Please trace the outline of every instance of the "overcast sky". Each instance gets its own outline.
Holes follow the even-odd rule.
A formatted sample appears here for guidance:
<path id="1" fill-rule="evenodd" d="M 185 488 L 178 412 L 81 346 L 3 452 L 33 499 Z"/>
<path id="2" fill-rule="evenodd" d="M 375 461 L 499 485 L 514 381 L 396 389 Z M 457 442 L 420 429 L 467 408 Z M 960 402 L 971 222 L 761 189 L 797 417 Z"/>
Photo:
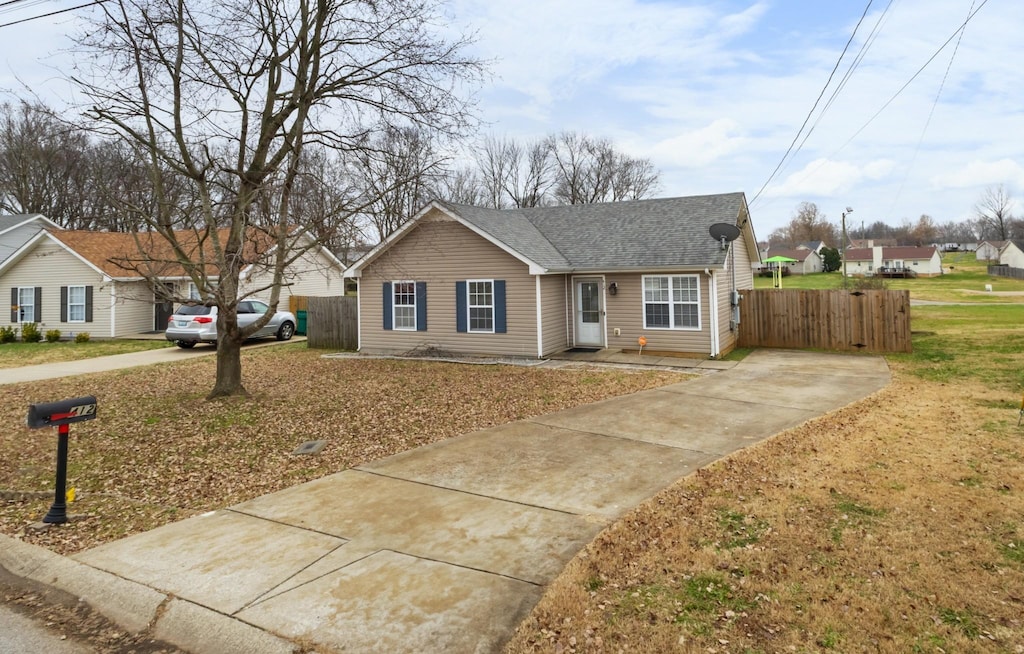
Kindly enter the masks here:
<path id="1" fill-rule="evenodd" d="M 1003 184 L 1024 208 L 1024 68 L 1021 63 L 1024 3 L 1014 0 L 882 0 L 873 2 L 808 125 L 814 131 L 762 192 L 826 84 L 864 11 L 868 0 L 694 0 L 685 2 L 625 0 L 450 0 L 451 25 L 476 32 L 475 54 L 493 61 L 493 80 L 480 92 L 480 114 L 491 134 L 529 140 L 567 129 L 610 138 L 622 151 L 651 159 L 662 174 L 661 197 L 739 191 L 746 193 L 759 239 L 788 222 L 799 202 L 812 201 L 837 224 L 845 206 L 854 208 L 847 225 L 880 220 L 896 225 L 926 213 L 939 222 L 966 219 L 987 185 Z M 0 89 L 16 88 L 15 75 L 49 94 L 61 93 L 58 70 L 74 19 L 67 15 L 0 29 Z M 1 23 L 75 4 L 79 2 L 46 2 L 0 15 Z M 834 98 L 833 94 L 856 60 L 860 62 Z M 958 30 L 974 9 L 977 13 L 960 35 Z"/>

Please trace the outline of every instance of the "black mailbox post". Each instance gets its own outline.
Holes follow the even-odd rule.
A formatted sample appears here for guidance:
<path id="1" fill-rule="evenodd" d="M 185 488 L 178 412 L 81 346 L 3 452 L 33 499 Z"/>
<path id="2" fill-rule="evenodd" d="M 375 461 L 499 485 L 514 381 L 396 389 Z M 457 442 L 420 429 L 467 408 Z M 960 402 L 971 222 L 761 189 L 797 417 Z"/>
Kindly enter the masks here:
<path id="1" fill-rule="evenodd" d="M 27 420 L 28 427 L 35 429 L 45 427 L 57 426 L 59 437 L 58 441 L 56 481 L 54 503 L 41 522 L 53 524 L 67 523 L 68 519 L 66 509 L 66 486 L 69 428 L 70 424 L 96 418 L 97 402 L 95 396 L 87 396 L 56 402 L 30 405 Z"/>

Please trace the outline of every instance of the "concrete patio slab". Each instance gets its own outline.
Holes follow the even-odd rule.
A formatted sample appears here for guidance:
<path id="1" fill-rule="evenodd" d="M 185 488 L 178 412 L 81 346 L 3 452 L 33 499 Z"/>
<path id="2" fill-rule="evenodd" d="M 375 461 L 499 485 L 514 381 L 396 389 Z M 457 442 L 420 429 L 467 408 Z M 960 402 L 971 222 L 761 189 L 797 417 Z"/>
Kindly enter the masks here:
<path id="1" fill-rule="evenodd" d="M 362 465 L 360 469 L 428 484 L 583 515 L 593 515 L 612 520 L 673 481 L 692 472 L 715 457 L 701 452 L 677 449 L 598 435 L 569 428 L 546 425 L 538 419 L 501 426 L 407 452 L 376 462 Z M 588 415 L 585 420 L 567 421 L 569 427 L 602 422 L 603 415 L 593 419 Z"/>
<path id="2" fill-rule="evenodd" d="M 570 514 L 451 490 L 352 469 L 238 505 L 233 510 L 249 515 L 351 540 L 361 548 L 387 549 L 537 583 L 545 583 L 560 571 L 564 565 L 601 527 Z"/>
<path id="3" fill-rule="evenodd" d="M 542 592 L 541 587 L 508 578 L 388 551 L 383 551 L 341 570 L 281 596 L 260 603 L 240 613 L 239 618 L 290 638 L 345 652 L 453 652 L 480 653 L 496 651 L 538 600 Z"/>

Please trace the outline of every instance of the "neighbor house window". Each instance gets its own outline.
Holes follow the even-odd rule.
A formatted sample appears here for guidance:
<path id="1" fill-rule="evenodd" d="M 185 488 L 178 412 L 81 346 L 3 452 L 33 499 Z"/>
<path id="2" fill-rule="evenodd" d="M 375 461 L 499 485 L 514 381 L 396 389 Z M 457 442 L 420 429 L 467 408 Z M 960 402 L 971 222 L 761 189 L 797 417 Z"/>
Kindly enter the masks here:
<path id="1" fill-rule="evenodd" d="M 86 290 L 85 286 L 69 286 L 67 289 L 67 312 L 68 322 L 86 322 Z"/>
<path id="2" fill-rule="evenodd" d="M 494 332 L 494 298 L 493 281 L 489 280 L 483 281 L 467 281 L 469 332 Z"/>
<path id="3" fill-rule="evenodd" d="M 699 292 L 699 278 L 695 275 L 678 275 L 674 276 L 643 276 L 644 294 L 644 328 L 677 329 L 700 329 Z"/>
<path id="4" fill-rule="evenodd" d="M 18 321 L 22 323 L 30 323 L 37 322 L 35 296 L 35 287 L 22 287 L 18 289 Z"/>
<path id="5" fill-rule="evenodd" d="M 411 281 L 398 281 L 392 283 L 393 293 L 393 329 L 398 330 L 416 330 L 416 302 L 415 283 Z"/>
<path id="6" fill-rule="evenodd" d="M 197 287 L 194 282 L 189 282 L 188 293 L 188 298 L 191 300 L 200 300 L 201 298 Z"/>

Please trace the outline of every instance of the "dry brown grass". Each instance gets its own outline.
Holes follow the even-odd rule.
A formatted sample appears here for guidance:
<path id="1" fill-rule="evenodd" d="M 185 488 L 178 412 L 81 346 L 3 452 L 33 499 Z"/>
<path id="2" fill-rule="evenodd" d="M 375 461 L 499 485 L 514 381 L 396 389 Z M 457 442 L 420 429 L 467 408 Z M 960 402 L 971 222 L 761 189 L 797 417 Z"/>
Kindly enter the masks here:
<path id="1" fill-rule="evenodd" d="M 213 382 L 214 357 L 102 374 L 3 387 L 0 416 L 0 490 L 44 492 L 43 497 L 0 503 L 0 531 L 66 554 L 211 509 L 215 509 L 444 438 L 593 401 L 679 381 L 681 375 L 671 372 L 606 370 L 562 370 L 413 361 L 323 358 L 297 344 L 243 352 L 243 372 L 252 398 L 209 402 L 202 399 Z M 77 487 L 79 498 L 68 511 L 95 517 L 42 533 L 25 533 L 25 525 L 40 520 L 52 500 L 44 491 L 53 487 L 55 430 L 28 431 L 24 426 L 28 404 L 94 393 L 98 399 L 98 419 L 72 426 L 68 485 Z M 290 454 L 302 441 L 326 439 L 327 449 L 314 457 Z"/>
<path id="2" fill-rule="evenodd" d="M 537 652 L 1024 652 L 1024 428 L 1017 429 L 1017 404 L 978 380 L 949 384 L 913 378 L 897 363 L 893 384 L 870 398 L 803 425 L 713 465 L 667 489 L 603 532 L 559 577 L 507 647 L 508 653 Z"/>

